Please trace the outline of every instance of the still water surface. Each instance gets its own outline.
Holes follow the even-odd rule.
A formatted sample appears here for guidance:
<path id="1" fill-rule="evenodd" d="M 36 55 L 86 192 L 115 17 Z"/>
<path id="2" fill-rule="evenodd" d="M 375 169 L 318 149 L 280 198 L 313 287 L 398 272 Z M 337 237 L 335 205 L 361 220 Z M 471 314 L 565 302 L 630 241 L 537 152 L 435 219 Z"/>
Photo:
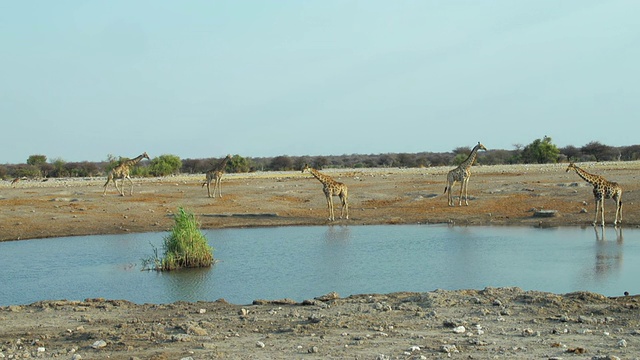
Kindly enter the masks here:
<path id="1" fill-rule="evenodd" d="M 0 243 L 0 305 L 24 304 L 47 299 L 80 300 L 97 297 L 128 300 L 138 303 L 168 303 L 178 301 L 211 301 L 222 298 L 233 303 L 246 304 L 256 299 L 274 299 L 289 298 L 300 301 L 335 291 L 341 295 L 411 291 L 517 286 L 527 290 L 539 290 L 560 293 L 585 290 L 612 296 L 628 291 L 633 294 L 640 293 L 640 229 L 601 229 L 572 227 L 545 229 L 518 227 L 456 227 L 425 225 L 399 225 L 395 226 L 353 226 L 291 227 L 205 230 L 218 262 L 213 268 L 166 273 L 141 271 L 141 259 L 153 256 L 153 246 L 161 250 L 164 233 L 156 233 L 57 238 Z"/>

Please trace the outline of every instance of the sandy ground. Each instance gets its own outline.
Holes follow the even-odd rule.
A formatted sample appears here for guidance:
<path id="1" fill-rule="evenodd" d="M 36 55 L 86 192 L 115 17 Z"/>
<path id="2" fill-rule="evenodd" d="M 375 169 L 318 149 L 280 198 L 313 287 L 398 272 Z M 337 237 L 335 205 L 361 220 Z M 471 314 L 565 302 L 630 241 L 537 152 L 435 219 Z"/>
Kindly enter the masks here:
<path id="1" fill-rule="evenodd" d="M 0 307 L 0 358 L 53 357 L 83 359 L 189 359 L 232 358 L 253 359 L 346 358 L 354 359 L 489 358 L 587 358 L 591 359 L 640 358 L 640 315 L 635 295 L 612 299 L 586 292 L 561 295 L 508 289 L 494 289 L 360 295 L 343 298 L 336 294 L 298 304 L 285 300 L 256 301 L 252 304 L 228 304 L 222 300 L 215 302 L 140 305 L 118 300 L 90 299 L 80 302 L 50 300 L 29 305 Z M 2 241 L 72 235 L 164 231 L 174 223 L 171 216 L 180 206 L 197 214 L 203 228 L 265 226 L 328 225 L 326 204 L 320 183 L 310 175 L 297 172 L 226 174 L 222 183 L 222 198 L 210 199 L 201 185 L 204 175 L 134 180 L 134 196 L 120 197 L 111 184 L 103 197 L 104 179 L 57 179 L 0 184 L 0 237 Z M 446 223 L 464 225 L 587 226 L 594 220 L 592 187 L 563 165 L 474 166 L 469 188 L 469 206 L 448 207 L 444 191 L 447 168 L 328 170 L 324 172 L 349 186 L 350 217 L 335 223 L 360 225 L 387 224 Z M 584 169 L 618 182 L 623 187 L 624 227 L 639 226 L 638 162 L 580 164 Z M 612 200 L 605 203 L 607 225 L 611 226 L 615 208 Z"/>

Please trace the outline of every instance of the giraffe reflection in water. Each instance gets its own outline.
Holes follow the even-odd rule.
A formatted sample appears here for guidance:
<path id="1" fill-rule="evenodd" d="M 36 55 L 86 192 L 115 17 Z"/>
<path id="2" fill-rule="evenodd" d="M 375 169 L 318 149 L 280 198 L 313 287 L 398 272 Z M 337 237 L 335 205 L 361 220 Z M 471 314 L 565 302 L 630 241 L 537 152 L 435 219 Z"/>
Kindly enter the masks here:
<path id="1" fill-rule="evenodd" d="M 596 242 L 596 250 L 594 271 L 597 276 L 606 276 L 609 272 L 620 270 L 623 262 L 623 232 L 622 227 L 614 227 L 615 237 L 615 241 L 607 240 L 607 230 L 610 229 L 594 227 Z"/>

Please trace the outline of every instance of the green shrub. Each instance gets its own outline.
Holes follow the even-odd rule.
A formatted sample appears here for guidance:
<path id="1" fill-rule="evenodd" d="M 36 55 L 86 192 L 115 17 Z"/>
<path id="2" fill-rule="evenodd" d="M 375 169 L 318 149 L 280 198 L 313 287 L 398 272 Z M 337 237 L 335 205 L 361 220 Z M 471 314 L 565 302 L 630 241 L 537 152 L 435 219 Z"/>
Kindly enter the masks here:
<path id="1" fill-rule="evenodd" d="M 169 235 L 164 238 L 164 258 L 153 262 L 160 266 L 160 270 L 168 271 L 183 268 L 210 267 L 213 263 L 213 248 L 209 246 L 206 238 L 200 230 L 200 226 L 193 213 L 186 212 L 183 208 L 179 208 L 178 212 L 175 216 L 175 223 L 171 230 Z"/>
<path id="2" fill-rule="evenodd" d="M 175 155 L 162 155 L 151 160 L 149 172 L 154 176 L 165 176 L 174 174 L 179 173 L 182 166 L 182 163 L 179 157 Z"/>

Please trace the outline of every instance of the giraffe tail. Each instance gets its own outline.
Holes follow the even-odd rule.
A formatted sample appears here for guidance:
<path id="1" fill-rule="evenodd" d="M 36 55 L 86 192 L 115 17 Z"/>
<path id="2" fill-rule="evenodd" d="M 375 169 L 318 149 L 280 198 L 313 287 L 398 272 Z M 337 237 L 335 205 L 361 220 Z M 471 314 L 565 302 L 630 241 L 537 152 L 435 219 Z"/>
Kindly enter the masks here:
<path id="1" fill-rule="evenodd" d="M 446 193 L 448 188 L 448 184 L 447 187 L 446 185 L 443 193 Z"/>

